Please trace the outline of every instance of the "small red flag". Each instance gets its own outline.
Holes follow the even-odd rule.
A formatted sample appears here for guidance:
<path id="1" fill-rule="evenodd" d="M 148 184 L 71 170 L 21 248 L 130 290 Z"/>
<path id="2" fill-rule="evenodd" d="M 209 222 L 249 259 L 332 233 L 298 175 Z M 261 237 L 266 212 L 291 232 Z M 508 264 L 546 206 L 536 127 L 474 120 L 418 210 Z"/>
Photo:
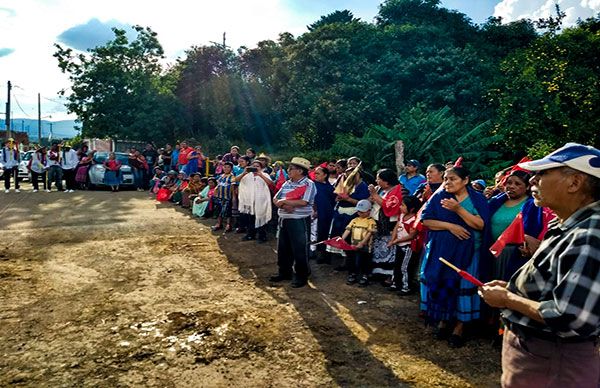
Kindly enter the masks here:
<path id="1" fill-rule="evenodd" d="M 354 246 L 348 243 L 344 240 L 340 238 L 331 238 L 333 239 L 325 240 L 323 243 L 327 245 L 338 249 L 345 250 L 354 250 L 358 249 Z"/>
<path id="2" fill-rule="evenodd" d="M 290 200 L 298 200 L 302 199 L 307 189 L 307 185 L 304 185 L 292 190 L 286 194 L 285 199 Z"/>
<path id="3" fill-rule="evenodd" d="M 402 203 L 403 196 L 402 195 L 402 185 L 396 185 L 391 191 L 387 193 L 387 194 L 383 200 L 381 207 L 386 217 L 390 217 L 394 216 L 399 215 Z"/>
<path id="4" fill-rule="evenodd" d="M 278 177 L 276 183 L 276 191 L 279 191 L 285 182 L 286 181 L 285 174 L 283 171 L 284 170 L 279 170 L 278 173 Z"/>
<path id="5" fill-rule="evenodd" d="M 524 227 L 522 217 L 522 213 L 519 213 L 512 222 L 499 237 L 495 243 L 489 248 L 490 252 L 496 257 L 498 257 L 507 244 L 524 244 L 525 238 Z"/>

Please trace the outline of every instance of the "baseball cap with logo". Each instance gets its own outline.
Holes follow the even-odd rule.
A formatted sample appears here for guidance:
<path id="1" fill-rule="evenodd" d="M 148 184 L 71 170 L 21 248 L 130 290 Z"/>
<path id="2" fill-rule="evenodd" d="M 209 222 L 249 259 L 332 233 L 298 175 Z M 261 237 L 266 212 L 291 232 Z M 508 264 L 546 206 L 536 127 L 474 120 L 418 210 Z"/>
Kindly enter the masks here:
<path id="1" fill-rule="evenodd" d="M 517 166 L 535 172 L 560 167 L 566 166 L 593 176 L 600 179 L 600 150 L 590 146 L 583 145 L 576 143 L 568 143 L 543 158 L 537 160 L 521 163 Z"/>

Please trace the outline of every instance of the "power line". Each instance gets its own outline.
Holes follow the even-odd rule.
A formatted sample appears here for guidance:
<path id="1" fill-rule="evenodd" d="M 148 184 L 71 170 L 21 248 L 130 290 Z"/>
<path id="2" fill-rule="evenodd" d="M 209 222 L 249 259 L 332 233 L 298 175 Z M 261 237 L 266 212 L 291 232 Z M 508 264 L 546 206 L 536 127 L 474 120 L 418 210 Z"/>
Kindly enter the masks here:
<path id="1" fill-rule="evenodd" d="M 23 113 L 23 114 L 29 118 L 31 118 L 31 116 L 29 116 L 29 114 L 25 112 L 23 108 L 21 106 L 15 94 L 13 94 L 13 97 L 16 103 L 19 108 Z"/>

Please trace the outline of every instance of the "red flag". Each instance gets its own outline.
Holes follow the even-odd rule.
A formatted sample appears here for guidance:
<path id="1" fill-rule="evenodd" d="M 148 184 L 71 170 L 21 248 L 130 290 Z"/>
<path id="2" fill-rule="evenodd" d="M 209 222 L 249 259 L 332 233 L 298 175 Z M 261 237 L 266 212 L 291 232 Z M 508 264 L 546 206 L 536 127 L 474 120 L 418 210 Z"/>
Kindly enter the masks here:
<path id="1" fill-rule="evenodd" d="M 391 191 L 387 193 L 387 194 L 383 200 L 381 207 L 386 217 L 390 217 L 395 216 L 400 214 L 400 210 L 402 203 L 402 185 L 396 185 Z"/>
<path id="2" fill-rule="evenodd" d="M 276 183 L 276 191 L 279 191 L 285 182 L 286 180 L 283 170 L 279 170 L 278 173 L 278 177 Z"/>
<path id="3" fill-rule="evenodd" d="M 354 250 L 358 249 L 356 247 L 351 245 L 344 240 L 340 238 L 331 238 L 333 239 L 325 240 L 323 243 L 332 247 L 343 250 Z"/>
<path id="4" fill-rule="evenodd" d="M 523 171 L 527 173 L 531 173 L 531 171 L 522 168 L 518 166 L 521 163 L 527 162 L 532 160 L 527 156 L 522 158 L 519 162 L 511 167 L 511 169 L 506 172 L 500 183 L 500 186 L 504 186 L 510 174 L 514 171 Z"/>
<path id="5" fill-rule="evenodd" d="M 456 167 L 462 167 L 463 158 L 461 155 L 455 162 L 453 166 Z"/>
<path id="6" fill-rule="evenodd" d="M 290 200 L 298 200 L 302 199 L 307 189 L 307 185 L 304 185 L 292 190 L 286 194 L 285 199 Z"/>
<path id="7" fill-rule="evenodd" d="M 550 209 L 546 207 L 542 207 L 542 226 L 543 226 L 542 230 L 538 236 L 537 237 L 538 240 L 542 240 L 548 230 L 548 223 L 558 216 Z"/>
<path id="8" fill-rule="evenodd" d="M 494 256 L 498 257 L 507 244 L 524 244 L 525 238 L 524 227 L 522 217 L 522 213 L 519 213 L 512 222 L 505 230 L 500 236 L 497 240 L 489 249 Z"/>

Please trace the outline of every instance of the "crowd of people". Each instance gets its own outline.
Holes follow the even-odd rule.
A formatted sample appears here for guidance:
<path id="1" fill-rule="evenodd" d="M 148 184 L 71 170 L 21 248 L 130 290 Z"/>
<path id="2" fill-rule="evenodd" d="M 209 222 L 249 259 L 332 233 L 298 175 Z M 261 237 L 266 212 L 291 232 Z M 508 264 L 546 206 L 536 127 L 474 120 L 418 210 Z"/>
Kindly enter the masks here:
<path id="1" fill-rule="evenodd" d="M 474 329 L 489 328 L 492 333 L 503 334 L 503 381 L 508 387 L 526 383 L 522 376 L 535 380 L 559 382 L 567 375 L 547 374 L 547 367 L 529 355 L 528 346 L 560 361 L 581 372 L 578 386 L 597 386 L 600 374 L 597 344 L 600 323 L 600 151 L 592 147 L 571 143 L 538 161 L 525 160 L 497 174 L 494 184 L 472 178 L 462 158 L 453 163 L 421 165 L 418 160 L 410 159 L 401 175 L 386 167 L 371 175 L 357 156 L 314 163 L 302 157 L 294 157 L 287 164 L 249 149 L 242 155 L 237 145 L 211 163 L 199 147 L 190 147 L 184 142 L 155 151 L 149 144 L 144 151 L 131 150 L 129 157 L 139 191 L 146 189 L 158 200 L 187 208 L 192 216 L 215 220 L 211 230 L 240 234 L 240 240 L 264 243 L 270 238 L 277 239 L 277 270 L 269 282 L 289 282 L 293 288 L 306 287 L 311 273 L 311 259 L 318 265 L 335 265 L 334 270 L 344 273 L 347 286 L 365 287 L 378 283 L 401 296 L 418 293 L 421 313 L 436 339 L 446 341 L 450 347 L 462 347 Z M 73 178 L 89 153 L 74 151 L 74 158 L 57 158 L 52 148 L 45 159 L 49 183 L 62 175 Z M 106 183 L 118 190 L 118 166 L 113 156 L 106 163 Z M 585 363 L 569 354 L 574 348 L 588 353 Z M 10 156 L 3 150 L 4 164 L 10 166 Z"/>

